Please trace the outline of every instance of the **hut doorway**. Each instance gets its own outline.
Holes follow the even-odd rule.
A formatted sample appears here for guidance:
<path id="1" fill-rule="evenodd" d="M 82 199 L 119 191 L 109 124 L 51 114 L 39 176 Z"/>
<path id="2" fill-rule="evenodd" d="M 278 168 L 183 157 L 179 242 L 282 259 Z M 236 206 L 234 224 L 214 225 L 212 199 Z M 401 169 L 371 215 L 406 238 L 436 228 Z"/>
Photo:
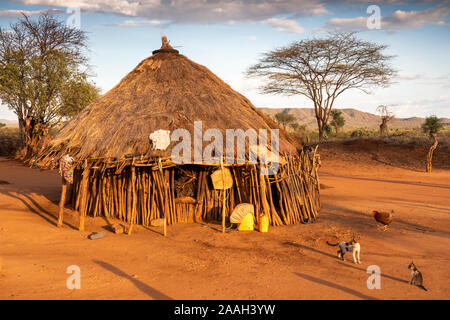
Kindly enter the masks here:
<path id="1" fill-rule="evenodd" d="M 197 203 L 196 199 L 197 195 L 199 172 L 200 172 L 199 168 L 191 165 L 186 165 L 175 167 L 173 175 L 174 176 L 173 187 L 174 189 L 175 205 L 178 223 L 190 223 L 195 222 L 195 214 Z"/>

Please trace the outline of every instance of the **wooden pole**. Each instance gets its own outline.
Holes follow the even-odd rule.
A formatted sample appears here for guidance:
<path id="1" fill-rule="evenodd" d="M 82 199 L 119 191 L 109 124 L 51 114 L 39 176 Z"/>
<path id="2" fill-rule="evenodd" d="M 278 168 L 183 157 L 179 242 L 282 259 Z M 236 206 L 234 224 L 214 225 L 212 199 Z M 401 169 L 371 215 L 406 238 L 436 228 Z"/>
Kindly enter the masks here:
<path id="1" fill-rule="evenodd" d="M 223 195 L 222 204 L 222 233 L 225 233 L 225 223 L 226 205 L 226 194 L 225 185 L 224 174 L 223 157 L 221 162 L 222 178 L 222 191 Z"/>
<path id="2" fill-rule="evenodd" d="M 79 226 L 79 231 L 84 231 L 85 225 L 85 218 L 87 207 L 87 203 L 86 199 L 88 186 L 87 187 L 89 175 L 89 169 L 87 166 L 87 161 L 85 161 L 85 165 L 82 176 L 81 187 L 80 189 L 81 195 L 79 213 L 80 217 Z"/>
<path id="3" fill-rule="evenodd" d="M 135 168 L 133 165 L 131 168 L 131 188 L 132 204 L 132 208 L 131 217 L 129 222 L 129 226 L 128 230 L 127 235 L 131 235 L 132 230 L 133 226 L 133 220 L 135 219 L 136 213 L 137 197 L 135 185 L 136 176 L 135 172 Z"/>
<path id="4" fill-rule="evenodd" d="M 63 175 L 62 177 L 62 183 L 61 196 L 59 206 L 59 214 L 58 218 L 57 227 L 61 227 L 63 223 L 64 208 L 67 188 L 67 182 L 64 177 Z"/>
<path id="5" fill-rule="evenodd" d="M 265 216 L 269 217 L 270 215 L 270 208 L 269 204 L 267 200 L 266 189 L 266 182 L 263 174 L 262 173 L 261 166 L 260 168 L 259 177 L 260 181 L 259 186 L 260 184 L 260 195 L 262 206 L 263 211 Z"/>
<path id="6" fill-rule="evenodd" d="M 158 159 L 158 167 L 160 175 L 160 183 L 162 183 L 163 190 L 165 199 L 164 204 L 165 202 L 164 209 L 164 222 L 163 226 L 164 230 L 164 236 L 167 236 L 167 218 L 166 216 L 169 209 L 169 207 L 167 201 L 169 201 L 167 191 L 166 193 L 167 188 L 162 169 L 161 159 Z"/>

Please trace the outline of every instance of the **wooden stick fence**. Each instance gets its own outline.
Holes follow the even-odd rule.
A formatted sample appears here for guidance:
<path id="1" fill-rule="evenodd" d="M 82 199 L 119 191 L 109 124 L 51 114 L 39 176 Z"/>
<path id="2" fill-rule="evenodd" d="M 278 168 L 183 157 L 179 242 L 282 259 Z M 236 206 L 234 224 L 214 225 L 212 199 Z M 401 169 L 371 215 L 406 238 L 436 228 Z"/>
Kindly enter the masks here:
<path id="1" fill-rule="evenodd" d="M 84 218 L 87 214 L 92 217 L 102 216 L 121 220 L 129 224 L 128 233 L 131 233 L 133 224 L 150 226 L 152 220 L 165 219 L 168 224 L 210 221 L 225 221 L 238 203 L 250 203 L 254 205 L 255 221 L 258 222 L 260 213 L 267 215 L 272 226 L 311 222 L 317 218 L 320 207 L 320 193 L 318 173 L 319 160 L 316 150 L 312 153 L 303 153 L 299 156 L 284 156 L 285 163 L 279 165 L 279 171 L 273 175 L 262 175 L 261 165 L 251 164 L 229 167 L 233 177 L 233 188 L 225 190 L 213 190 L 210 175 L 218 166 L 195 166 L 196 178 L 192 183 L 196 184 L 194 189 L 195 193 L 192 197 L 176 197 L 175 185 L 176 166 L 140 166 L 131 164 L 121 168 L 119 175 L 116 168 L 75 168 L 73 185 L 69 190 L 68 198 L 71 202 L 72 209 L 80 213 L 80 230 L 84 230 Z M 58 225 L 62 224 L 61 204 Z M 66 189 L 63 184 L 61 196 L 65 195 Z M 65 202 L 63 196 L 61 202 Z"/>

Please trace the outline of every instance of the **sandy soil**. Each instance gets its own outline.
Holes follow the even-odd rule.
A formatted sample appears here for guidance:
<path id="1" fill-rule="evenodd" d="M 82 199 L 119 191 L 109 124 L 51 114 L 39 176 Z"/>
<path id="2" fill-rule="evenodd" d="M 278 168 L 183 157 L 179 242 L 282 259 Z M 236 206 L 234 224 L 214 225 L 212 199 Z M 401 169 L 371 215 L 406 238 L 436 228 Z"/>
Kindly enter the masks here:
<path id="1" fill-rule="evenodd" d="M 197 224 L 169 226 L 167 239 L 161 236 L 161 229 L 136 227 L 131 236 L 108 233 L 106 238 L 95 240 L 86 239 L 91 232 L 104 230 L 107 223 L 103 218 L 88 218 L 85 232 L 77 232 L 78 217 L 67 208 L 64 228 L 55 228 L 55 217 L 60 189 L 58 173 L 26 168 L 16 161 L 0 157 L 0 209 L 0 299 L 450 299 L 450 171 L 438 165 L 430 175 L 421 171 L 419 158 L 411 165 L 403 167 L 397 163 L 390 163 L 388 153 L 393 151 L 385 146 L 367 155 L 367 149 L 331 144 L 323 148 L 321 175 L 323 208 L 317 223 L 271 228 L 267 234 L 233 231 L 224 235 L 210 228 Z M 344 262 L 337 260 L 335 247 L 328 247 L 325 241 L 349 240 L 353 232 L 360 236 L 362 265 L 354 265 L 350 257 Z M 395 210 L 395 220 L 387 232 L 379 231 L 370 212 L 374 210 Z M 427 292 L 408 284 L 409 277 L 408 264 L 413 259 L 423 274 Z M 381 269 L 381 290 L 369 290 L 366 284 L 367 278 L 366 267 L 377 264 Z M 81 290 L 66 289 L 67 268 L 71 265 L 78 265 L 81 270 Z M 417 156 L 406 152 L 402 155 L 411 160 Z"/>

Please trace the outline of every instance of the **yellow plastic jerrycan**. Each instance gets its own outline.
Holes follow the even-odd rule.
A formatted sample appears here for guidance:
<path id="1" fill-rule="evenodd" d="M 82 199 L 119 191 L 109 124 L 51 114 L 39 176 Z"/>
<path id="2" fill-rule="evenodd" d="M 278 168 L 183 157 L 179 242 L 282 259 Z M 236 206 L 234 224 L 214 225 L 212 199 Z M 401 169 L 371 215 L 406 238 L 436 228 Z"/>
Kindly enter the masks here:
<path id="1" fill-rule="evenodd" d="M 268 232 L 269 222 L 269 221 L 268 217 L 264 214 L 260 214 L 259 218 L 258 231 L 261 232 Z"/>
<path id="2" fill-rule="evenodd" d="M 250 231 L 254 230 L 254 222 L 253 213 L 249 213 L 245 215 L 241 221 L 241 222 L 238 228 L 239 231 Z"/>

